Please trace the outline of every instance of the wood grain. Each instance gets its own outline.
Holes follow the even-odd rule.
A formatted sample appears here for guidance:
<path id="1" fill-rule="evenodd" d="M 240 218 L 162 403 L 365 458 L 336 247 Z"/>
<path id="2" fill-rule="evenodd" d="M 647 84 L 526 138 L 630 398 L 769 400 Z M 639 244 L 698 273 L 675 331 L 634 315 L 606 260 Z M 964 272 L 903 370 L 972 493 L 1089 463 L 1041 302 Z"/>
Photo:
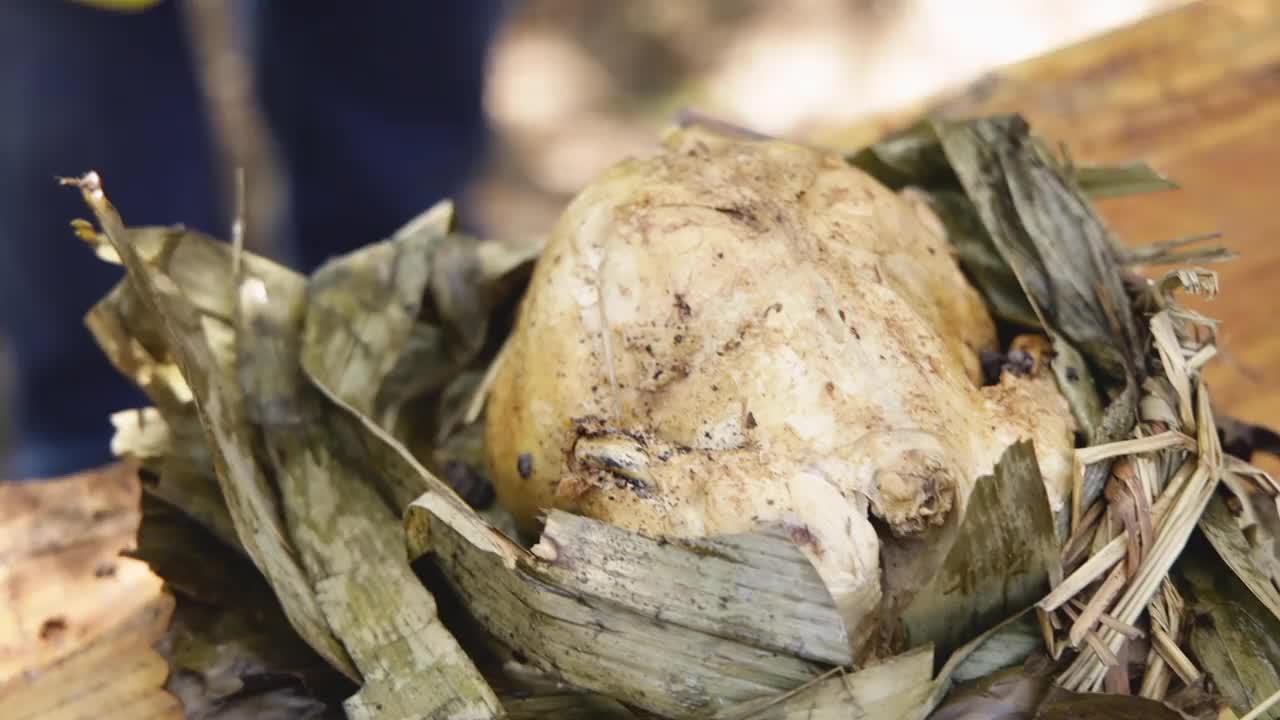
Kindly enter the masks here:
<path id="1" fill-rule="evenodd" d="M 138 505 L 141 491 L 135 467 L 122 463 L 53 481 L 34 483 L 0 483 L 0 720 L 41 720 L 105 717 L 171 720 L 183 717 L 180 701 L 163 688 L 170 668 L 155 646 L 162 640 L 174 608 L 174 598 L 162 589 L 162 581 L 140 560 L 120 556 L 120 551 L 133 548 L 141 516 Z"/>
<path id="2" fill-rule="evenodd" d="M 838 147 L 856 147 L 931 112 L 951 117 L 1007 112 L 1021 112 L 1048 140 L 1066 142 L 1077 163 L 1145 161 L 1180 184 L 1181 190 L 1145 196 L 1100 201 L 1099 206 L 1110 226 L 1127 242 L 1140 244 L 1213 230 L 1225 233 L 1224 242 L 1242 257 L 1213 268 L 1221 274 L 1223 294 L 1209 304 L 1191 303 L 1223 323 L 1220 341 L 1221 354 L 1206 373 L 1220 412 L 1280 428 L 1280 336 L 1273 331 L 1280 305 L 1272 296 L 1280 286 L 1280 111 L 1280 0 L 1201 0 L 1078 44 L 991 73 L 966 87 L 914 107 L 820 134 L 814 139 Z"/>

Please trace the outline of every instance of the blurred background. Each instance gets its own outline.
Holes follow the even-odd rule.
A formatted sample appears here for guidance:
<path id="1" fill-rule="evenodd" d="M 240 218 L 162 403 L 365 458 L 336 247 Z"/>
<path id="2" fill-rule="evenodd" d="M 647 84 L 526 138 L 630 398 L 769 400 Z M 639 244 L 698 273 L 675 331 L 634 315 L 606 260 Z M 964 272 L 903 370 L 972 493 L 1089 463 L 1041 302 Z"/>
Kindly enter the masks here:
<path id="1" fill-rule="evenodd" d="M 1280 426 L 1280 342 L 1268 313 L 1258 312 L 1280 261 L 1271 188 L 1280 180 L 1280 152 L 1273 141 L 1280 118 L 1280 3 L 1275 0 L 816 0 L 731 0 L 677 1 L 510 0 L 487 63 L 482 108 L 492 127 L 492 143 L 479 172 L 459 197 L 479 233 L 527 241 L 545 233 L 570 197 L 613 161 L 652 149 L 658 135 L 682 108 L 691 108 L 758 131 L 851 149 L 929 110 L 1024 113 L 1049 139 L 1069 142 L 1074 157 L 1087 162 L 1148 161 L 1184 186 L 1178 193 L 1102 202 L 1103 215 L 1127 242 L 1144 243 L 1221 229 L 1245 258 L 1222 268 L 1225 295 L 1208 312 L 1224 321 L 1220 359 L 1209 375 L 1222 410 L 1250 421 Z M 254 125 L 256 108 L 237 107 L 237 95 L 246 95 L 244 64 L 226 53 L 234 30 L 221 0 L 181 0 L 188 9 L 188 26 L 214 132 L 226 138 Z M 224 152 L 247 169 L 259 197 L 271 196 L 272 169 L 263 162 L 263 139 L 248 132 Z M 9 413 L 0 412 L 0 458 L 3 451 Z M 0 372 L 0 410 L 4 405 L 6 380 Z M 466 73 L 446 64 L 436 74 Z M 248 223 L 256 223 L 251 195 Z M 356 245 L 380 238 L 357 237 Z"/>
<path id="2" fill-rule="evenodd" d="M 618 157 L 645 151 L 681 107 L 692 107 L 761 132 L 790 137 L 808 137 L 855 122 L 858 118 L 904 108 L 946 89 L 958 87 L 999 66 L 1026 59 L 1181 5 L 1177 0 L 829 0 L 708 0 L 700 3 L 651 0 L 605 3 L 588 0 L 526 0 L 514 3 L 492 57 L 486 106 L 498 135 L 490 166 L 474 191 L 482 219 L 494 233 L 547 227 L 567 198 Z"/>

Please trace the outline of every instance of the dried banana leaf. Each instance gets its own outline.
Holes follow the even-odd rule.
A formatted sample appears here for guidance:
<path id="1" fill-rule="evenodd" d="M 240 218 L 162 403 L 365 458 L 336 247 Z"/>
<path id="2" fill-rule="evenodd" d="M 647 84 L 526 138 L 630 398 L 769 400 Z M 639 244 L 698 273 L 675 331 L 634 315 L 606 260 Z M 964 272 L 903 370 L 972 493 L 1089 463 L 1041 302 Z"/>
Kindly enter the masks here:
<path id="1" fill-rule="evenodd" d="M 340 427 L 351 424 L 345 411 L 328 405 L 304 380 L 297 361 L 306 280 L 278 266 L 247 254 L 241 257 L 244 283 L 232 277 L 232 249 L 185 230 L 139 233 L 126 230 L 92 174 L 78 183 L 145 305 L 163 324 L 166 339 L 191 391 L 214 450 L 220 483 L 242 543 L 280 598 L 292 625 L 328 662 L 365 686 L 345 706 L 352 717 L 399 717 L 432 712 L 453 717 L 493 717 L 500 711 L 495 697 L 437 618 L 431 596 L 408 571 L 397 515 L 367 480 L 370 464 L 361 454 L 340 457 L 329 453 L 331 431 L 318 431 L 331 415 Z"/>
<path id="2" fill-rule="evenodd" d="M 1019 665 L 1040 648 L 1041 633 L 1032 613 L 1024 611 L 988 630 L 956 650 L 934 677 L 930 678 L 934 659 L 933 645 L 920 646 L 900 655 L 851 673 L 837 669 L 793 691 L 745 703 L 722 711 L 717 717 L 731 718 L 890 717 L 907 719 L 928 717 L 950 691 L 954 683 L 986 677 L 1006 668 Z"/>
<path id="3" fill-rule="evenodd" d="M 976 678 L 953 689 L 945 701 L 930 716 L 930 720 L 1030 720 L 1051 686 L 1052 676 L 1047 672 L 1036 672 L 1021 666 L 1009 668 Z"/>
<path id="4" fill-rule="evenodd" d="M 469 370 L 459 375 L 445 387 L 436 400 L 433 417 L 420 422 L 435 429 L 434 437 L 422 437 L 410 449 L 425 457 L 432 466 L 438 469 L 444 480 L 473 507 L 482 512 L 492 522 L 502 522 L 501 528 L 514 538 L 516 532 L 513 520 L 506 511 L 493 505 L 495 490 L 485 474 L 487 462 L 484 441 L 484 424 L 481 418 L 484 398 L 491 373 L 487 370 Z M 418 410 L 431 409 L 422 403 Z M 497 368 L 496 358 L 491 365 Z"/>
<path id="5" fill-rule="evenodd" d="M 428 326 L 416 328 L 426 293 L 432 248 L 447 235 L 453 222 L 450 202 L 437 205 L 401 228 L 391 239 L 368 246 L 326 263 L 314 273 L 308 292 L 302 362 L 312 375 L 323 367 L 327 386 L 339 397 L 363 413 L 377 419 L 393 400 L 401 400 L 409 393 L 403 388 L 383 388 L 388 377 L 394 372 L 403 354 L 418 358 L 445 353 L 442 330 Z M 421 372 L 430 379 L 438 368 L 426 365 Z M 450 363 L 448 356 L 442 359 L 445 373 Z"/>
<path id="6" fill-rule="evenodd" d="M 1001 255 L 1017 277 L 1047 328 L 1073 345 L 1102 373 L 1098 380 L 1119 388 L 1134 378 L 1143 361 L 1143 352 L 1124 288 L 1111 236 L 1089 203 L 1033 137 L 1021 117 L 979 119 L 964 123 L 939 123 L 936 129 L 948 158 Z"/>
<path id="7" fill-rule="evenodd" d="M 1219 262 L 1232 259 L 1237 255 L 1223 246 L 1215 246 L 1187 249 L 1181 249 L 1191 245 L 1220 238 L 1221 234 L 1216 232 L 1185 237 L 1138 247 L 1124 248 L 1121 252 L 1122 261 L 1127 265 L 1146 265 Z"/>
<path id="8" fill-rule="evenodd" d="M 1200 519 L 1198 527 L 1226 564 L 1272 615 L 1280 622 L 1280 585 L 1276 585 L 1280 577 L 1280 559 L 1277 555 L 1277 539 L 1269 537 L 1264 530 L 1260 531 L 1257 527 L 1250 528 L 1253 532 L 1247 535 L 1229 509 L 1220 495 L 1214 498 Z M 1275 513 L 1274 503 L 1270 512 Z"/>
<path id="9" fill-rule="evenodd" d="M 948 240 L 957 248 L 959 260 L 983 295 L 988 306 L 996 317 L 1018 325 L 1035 328 L 1040 326 L 1040 322 L 1029 302 L 1016 276 L 998 252 L 971 201 L 961 192 L 953 190 L 938 190 L 922 194 L 946 227 Z"/>
<path id="10" fill-rule="evenodd" d="M 1077 166 L 1073 168 L 1075 181 L 1083 192 L 1093 199 L 1159 192 L 1178 189 L 1178 185 L 1143 162 L 1119 166 L 1101 166 L 1091 165 Z"/>
<path id="11" fill-rule="evenodd" d="M 914 719 L 935 718 L 934 709 L 951 690 L 953 683 L 999 675 L 1001 670 L 1020 665 L 1041 646 L 1040 632 L 1031 613 L 1022 612 L 979 636 L 955 651 L 936 677 L 931 677 L 934 660 L 933 646 L 924 645 L 854 672 L 833 671 L 792 692 L 743 704 L 721 711 L 717 719 L 749 720 L 829 718 L 889 718 Z M 1040 691 L 1048 687 L 1048 676 L 1042 673 L 1038 678 Z"/>
<path id="12" fill-rule="evenodd" d="M 955 186 L 958 180 L 944 151 L 936 129 L 930 121 L 922 121 L 908 128 L 893 134 L 872 145 L 847 155 L 846 160 L 876 177 L 880 182 L 895 190 L 910 186 L 933 190 Z"/>
<path id="13" fill-rule="evenodd" d="M 1023 441 L 1008 448 L 991 475 L 980 478 L 971 494 L 959 534 L 940 567 L 924 576 L 930 580 L 899 613 L 889 612 L 886 619 L 899 623 L 907 648 L 931 642 L 945 655 L 974 637 L 1035 603 L 1061 575 L 1056 526 L 1031 444 Z M 886 554 L 886 576 L 892 578 L 891 554 Z"/>
<path id="14" fill-rule="evenodd" d="M 956 690 L 955 694 L 931 716 L 931 720 L 1186 720 L 1190 717 L 1160 702 L 1145 698 L 1115 694 L 1074 693 L 1051 685 L 1049 675 L 1014 668 L 971 683 Z"/>
<path id="15" fill-rule="evenodd" d="M 1037 718 L 1072 718 L 1089 719 L 1166 718 L 1182 720 L 1221 720 L 1220 703 L 1206 694 L 1203 682 L 1184 687 L 1163 702 L 1117 694 L 1074 693 L 1053 685 L 1054 664 L 1042 651 L 1037 651 L 1015 666 L 980 676 L 956 687 L 931 716 L 929 720 L 1033 720 Z"/>
<path id="16" fill-rule="evenodd" d="M 1011 617 L 954 652 L 939 676 L 955 683 L 962 683 L 988 676 L 1003 670 L 1020 665 L 1043 647 L 1042 631 L 1033 612 L 1027 610 Z"/>
<path id="17" fill-rule="evenodd" d="M 894 189 L 912 186 L 934 190 L 954 185 L 958 180 L 939 139 L 936 124 L 926 119 L 845 157 L 850 163 L 876 176 L 881 182 Z M 1070 167 L 1068 173 L 1083 192 L 1093 199 L 1159 192 L 1178 189 L 1178 185 L 1143 162 L 1112 166 L 1084 165 Z"/>
<path id="18" fill-rule="evenodd" d="M 930 120 L 923 121 L 846 156 L 849 163 L 865 170 L 895 190 L 911 186 L 936 190 L 956 183 L 957 178 L 938 137 L 938 127 Z M 1178 184 L 1159 173 L 1146 163 L 1131 163 L 1127 165 L 1075 165 L 1065 169 L 1082 191 L 1092 199 L 1178 190 Z"/>
<path id="19" fill-rule="evenodd" d="M 292 631 L 272 591 L 248 560 L 228 549 L 175 509 L 155 500 L 144 500 L 144 519 L 135 556 L 147 562 L 176 594 L 177 607 L 166 635 L 165 648 L 171 671 L 165 687 L 181 700 L 187 718 L 295 718 L 324 716 L 327 705 L 319 699 L 338 700 L 355 689 Z"/>
<path id="20" fill-rule="evenodd" d="M 241 283 L 236 318 L 238 373 L 249 416 L 259 428 L 281 495 L 286 524 L 298 555 L 314 585 L 317 598 L 331 628 L 342 641 L 364 680 L 360 692 L 345 704 L 350 717 L 404 717 L 421 716 L 488 717 L 498 712 L 498 702 L 472 663 L 440 621 L 434 600 L 412 573 L 404 556 L 404 539 L 397 513 L 378 495 L 363 456 L 339 453 L 327 417 L 338 414 L 304 379 L 298 359 L 306 297 L 304 278 L 278 273 L 272 276 L 247 275 Z"/>
<path id="21" fill-rule="evenodd" d="M 147 494 L 181 510 L 228 546 L 244 553 L 231 516 L 223 499 L 198 420 L 183 418 L 179 420 L 181 431 L 175 432 L 157 409 L 149 407 L 115 413 L 110 417 L 115 430 L 112 440 L 112 453 L 118 457 L 130 457 L 140 461 L 146 472 L 143 476 L 143 489 Z"/>
<path id="22" fill-rule="evenodd" d="M 540 246 L 533 244 L 517 246 L 491 241 L 478 241 L 451 233 L 453 207 L 446 201 L 420 215 L 389 239 L 329 261 L 316 272 L 309 285 L 300 364 L 311 381 L 333 400 L 382 428 L 442 476 L 456 475 L 450 483 L 478 504 L 490 498 L 488 482 L 478 475 L 477 453 L 461 421 L 466 417 L 480 372 L 469 368 L 485 361 L 492 335 L 500 335 L 501 325 L 490 328 L 489 317 L 519 293 Z M 403 508 L 428 489 L 419 471 L 395 460 L 396 471 L 378 479 L 396 507 Z M 351 436 L 358 445 L 364 429 Z"/>
<path id="23" fill-rule="evenodd" d="M 748 611 L 758 618 L 773 612 L 785 626 L 801 628 L 812 623 L 799 617 L 808 611 L 835 618 L 834 602 L 820 608 L 817 600 L 786 589 L 815 587 L 816 573 L 785 535 L 710 540 L 694 544 L 653 541 L 610 525 L 566 517 L 554 518 L 555 533 L 532 554 L 469 517 L 450 519 L 453 509 L 449 497 L 430 492 L 414 502 L 405 518 L 412 551 L 430 550 L 446 578 L 477 620 L 503 643 L 521 652 L 536 666 L 555 670 L 565 681 L 667 717 L 710 717 L 725 703 L 747 702 L 791 690 L 820 674 L 820 665 L 740 639 L 745 636 L 774 644 L 779 636 L 767 627 L 748 629 L 734 613 Z M 659 563 L 675 568 L 680 575 L 699 578 L 696 585 L 666 598 L 663 604 L 643 583 L 675 582 L 662 577 Z M 608 588 L 601 567 L 609 567 L 620 588 Z M 743 603 L 754 587 L 759 608 L 748 608 Z M 755 568 L 756 564 L 787 575 L 771 577 Z"/>
<path id="24" fill-rule="evenodd" d="M 612 601 L 647 616 L 759 647 L 833 665 L 850 665 L 850 642 L 828 591 L 787 533 L 779 529 L 755 534 L 706 539 L 653 539 L 619 532 L 607 524 L 559 511 L 551 511 L 534 554 L 545 562 L 539 564 L 541 577 L 595 598 Z"/>
<path id="25" fill-rule="evenodd" d="M 354 679 L 359 677 L 345 649 L 331 631 L 284 529 L 277 492 L 253 454 L 253 434 L 234 378 L 234 339 L 227 324 L 234 308 L 234 291 L 229 273 L 207 272 L 210 268 L 231 268 L 230 250 L 211 239 L 181 229 L 128 231 L 102 191 L 96 174 L 80 180 L 81 193 L 94 212 L 103 231 L 122 260 L 130 282 L 146 310 L 158 319 L 171 352 L 192 392 L 213 453 L 221 487 L 243 546 L 274 588 L 294 628 L 335 667 Z"/>
<path id="26" fill-rule="evenodd" d="M 158 316 L 150 312 L 128 280 L 123 280 L 86 315 L 86 325 L 112 364 L 144 391 L 156 409 L 119 412 L 111 419 L 116 428 L 112 452 L 118 456 L 130 455 L 140 460 L 148 472 L 144 491 L 180 508 L 230 545 L 241 547 L 220 488 L 190 389 L 168 348 Z M 119 263 L 119 258 L 104 235 L 83 233 L 101 256 Z M 137 231 L 150 234 L 145 245 L 163 244 L 167 230 L 153 228 Z"/>
<path id="27" fill-rule="evenodd" d="M 332 260 L 317 270 L 309 286 L 303 345 L 302 364 L 308 374 L 353 408 L 391 429 L 403 404 L 413 399 L 439 392 L 482 353 L 490 334 L 489 318 L 520 286 L 540 248 L 535 244 L 516 246 L 494 241 L 479 241 L 452 233 L 453 217 L 452 203 L 442 202 L 407 224 L 391 238 Z M 404 440 L 410 432 L 396 433 Z"/>
<path id="28" fill-rule="evenodd" d="M 890 718 L 906 720 L 922 720 L 926 712 L 926 706 L 932 687 L 933 651 L 931 646 L 923 646 L 852 672 L 835 671 L 792 692 L 731 707 L 715 714 L 716 720 L 832 720 Z"/>
<path id="29" fill-rule="evenodd" d="M 542 720 L 546 718 L 555 718 L 559 720 L 635 720 L 639 717 L 615 700 L 596 695 L 587 695 L 580 693 L 561 694 L 508 700 L 504 702 L 508 720 Z"/>
<path id="30" fill-rule="evenodd" d="M 1213 683 L 1226 698 L 1236 713 L 1242 716 L 1280 688 L 1280 619 L 1273 615 L 1231 570 L 1223 566 L 1218 556 L 1201 541 L 1193 541 L 1179 560 L 1177 569 L 1183 591 L 1190 602 L 1194 616 L 1189 645 Z M 1263 713 L 1260 717 L 1270 720 L 1280 719 L 1280 706 Z"/>
<path id="31" fill-rule="evenodd" d="M 932 681 L 929 694 L 923 707 L 926 716 L 930 716 L 949 694 L 957 682 L 984 677 L 1024 662 L 1035 650 L 1028 650 L 1023 636 L 1028 632 L 1032 616 L 1029 611 L 1023 611 L 974 638 L 953 652 Z"/>

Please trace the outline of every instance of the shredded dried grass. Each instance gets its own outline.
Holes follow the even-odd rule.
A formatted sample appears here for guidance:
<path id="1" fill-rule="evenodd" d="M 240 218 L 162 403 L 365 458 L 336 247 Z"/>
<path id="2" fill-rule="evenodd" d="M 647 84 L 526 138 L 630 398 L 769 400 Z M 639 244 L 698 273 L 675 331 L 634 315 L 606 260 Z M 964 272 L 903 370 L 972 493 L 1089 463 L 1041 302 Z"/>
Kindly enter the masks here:
<path id="1" fill-rule="evenodd" d="M 1189 626 L 1183 601 L 1168 574 L 1221 482 L 1236 493 L 1243 482 L 1280 496 L 1280 487 L 1269 475 L 1245 462 L 1223 454 L 1207 388 L 1200 371 L 1216 353 L 1215 321 L 1179 306 L 1172 295 L 1178 289 L 1211 296 L 1219 290 L 1216 274 L 1202 269 L 1176 270 L 1150 285 L 1150 347 L 1148 374 L 1140 403 L 1141 418 L 1130 439 L 1079 449 L 1076 455 L 1076 488 L 1080 490 L 1086 465 L 1114 459 L 1104 496 L 1085 508 L 1076 502 L 1072 533 L 1064 544 L 1062 558 L 1067 576 L 1038 603 L 1037 611 L 1046 646 L 1055 659 L 1069 646 L 1079 652 L 1056 682 L 1071 691 L 1092 692 L 1128 684 L 1126 659 L 1131 643 L 1148 640 L 1145 667 L 1138 694 L 1159 701 L 1166 697 L 1175 678 L 1189 686 L 1204 674 L 1182 649 Z"/>

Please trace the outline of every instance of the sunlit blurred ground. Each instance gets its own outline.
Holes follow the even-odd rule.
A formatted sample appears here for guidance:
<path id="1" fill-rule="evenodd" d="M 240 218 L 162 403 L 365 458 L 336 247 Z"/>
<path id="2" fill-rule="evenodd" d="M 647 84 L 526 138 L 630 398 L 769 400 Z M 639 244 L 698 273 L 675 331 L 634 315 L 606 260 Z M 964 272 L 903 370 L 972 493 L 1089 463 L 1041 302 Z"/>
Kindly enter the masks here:
<path id="1" fill-rule="evenodd" d="M 526 0 L 518 4 L 493 59 L 488 105 L 500 137 L 495 159 L 474 196 L 493 233 L 521 235 L 543 233 L 567 198 L 617 158 L 647 151 L 659 131 L 678 109 L 689 105 L 764 132 L 791 136 L 896 108 L 973 79 L 992 69 L 1119 26 L 1180 4 L 1175 0 L 764 0 L 635 0 L 619 3 L 590 0 Z"/>

